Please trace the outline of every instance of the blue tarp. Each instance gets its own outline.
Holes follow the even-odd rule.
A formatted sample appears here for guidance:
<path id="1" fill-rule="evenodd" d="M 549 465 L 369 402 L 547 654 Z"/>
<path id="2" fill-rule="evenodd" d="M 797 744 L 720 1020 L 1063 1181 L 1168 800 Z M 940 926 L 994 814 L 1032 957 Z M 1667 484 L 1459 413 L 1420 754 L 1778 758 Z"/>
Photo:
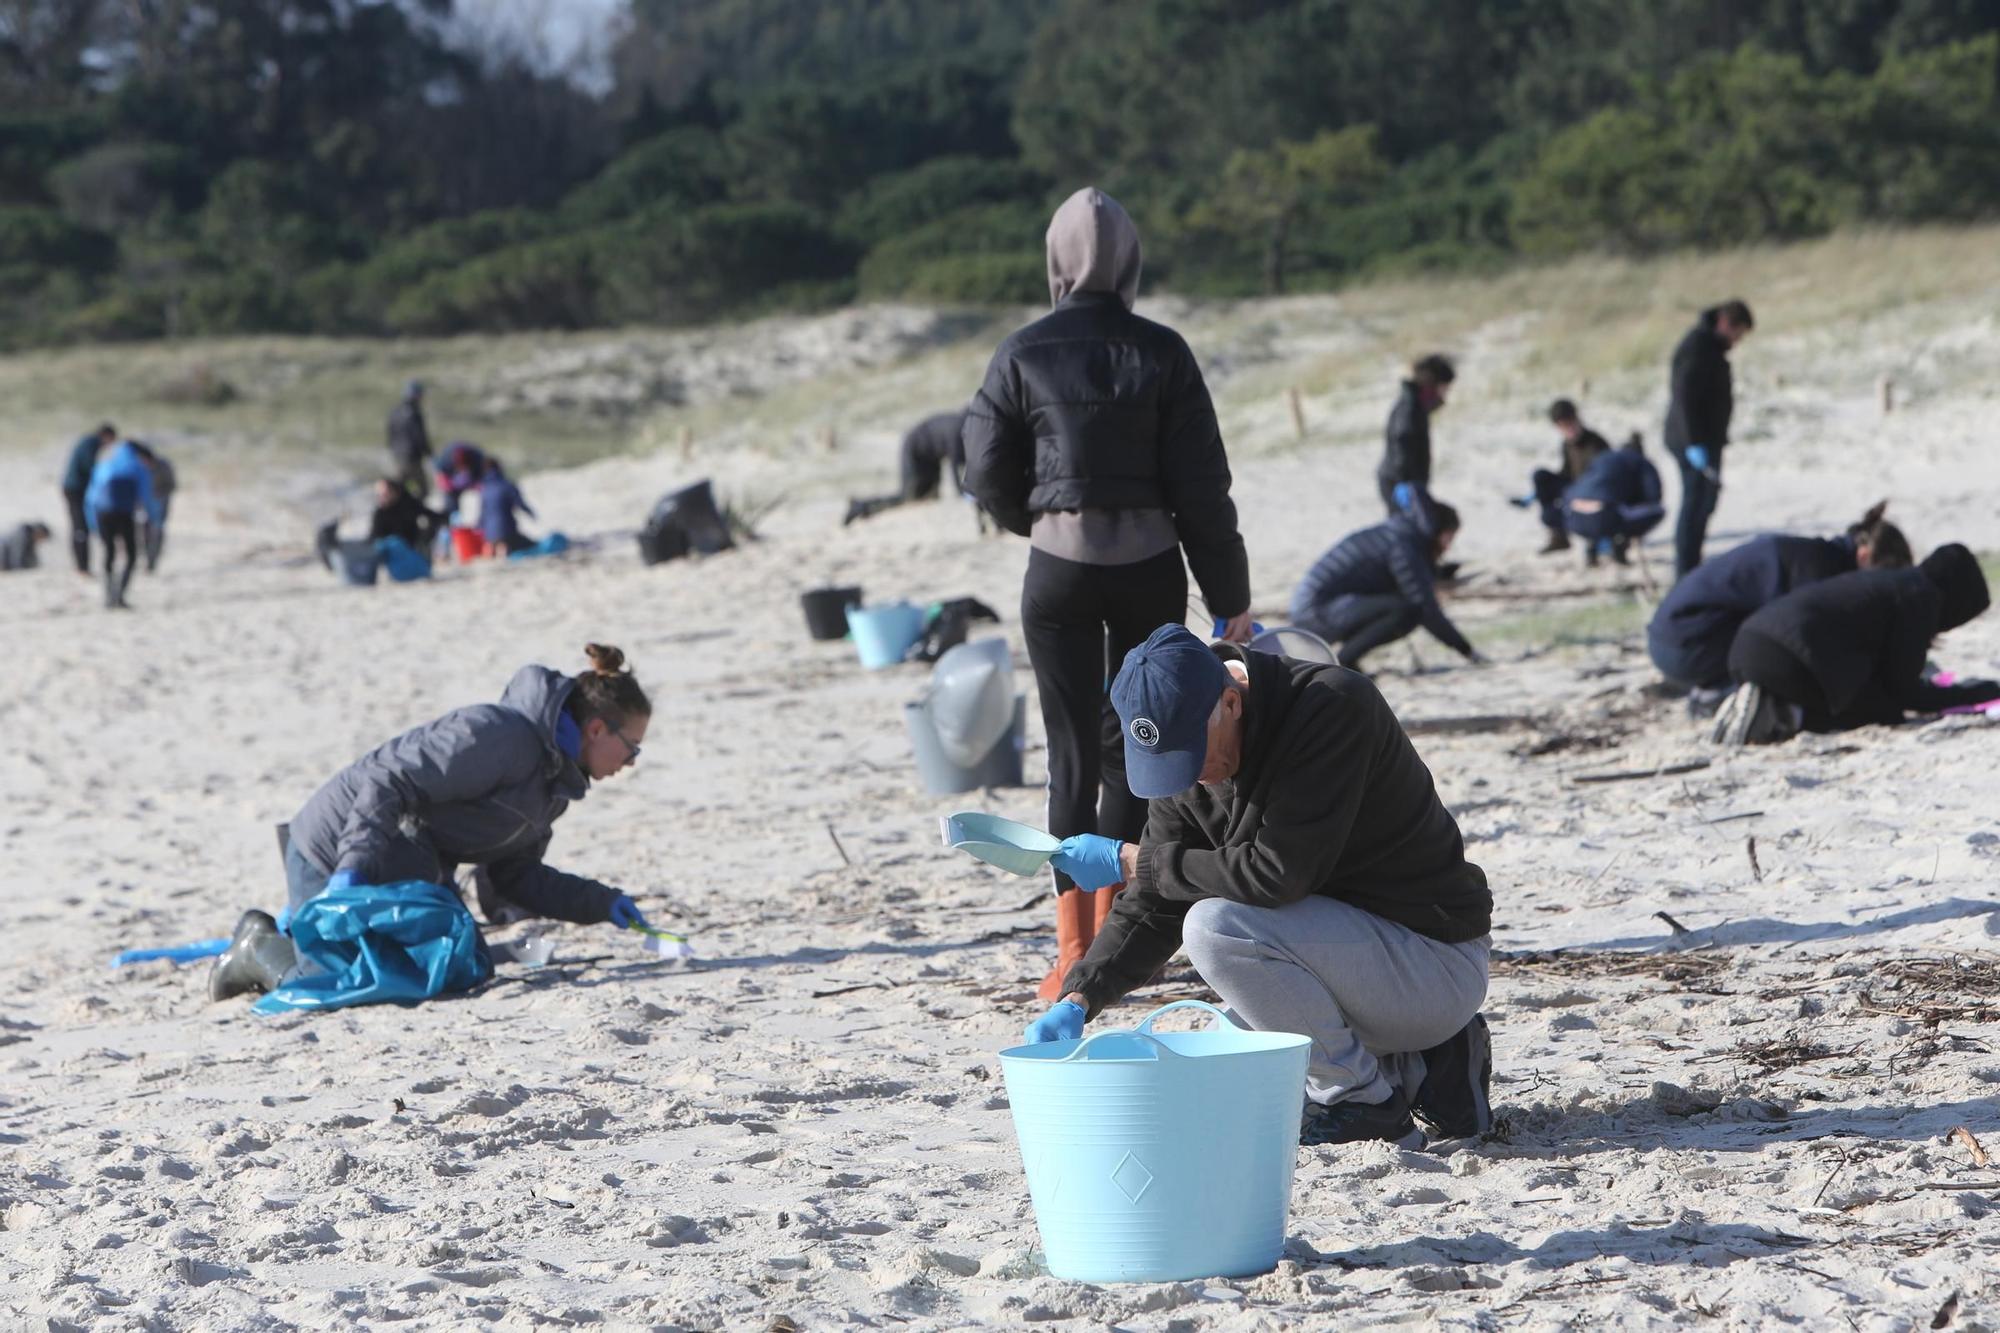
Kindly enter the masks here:
<path id="1" fill-rule="evenodd" d="M 534 544 L 511 553 L 508 559 L 522 559 L 561 554 L 567 550 L 570 544 L 566 536 L 560 532 L 554 532 Z"/>
<path id="2" fill-rule="evenodd" d="M 446 992 L 468 990 L 493 976 L 493 967 L 475 921 L 455 893 L 441 885 L 413 881 L 390 885 L 351 885 L 330 887 L 296 910 L 289 929 L 301 961 L 317 965 L 320 973 L 298 977 L 257 1001 L 253 1009 L 264 1014 L 382 1002 L 412 1003 Z"/>

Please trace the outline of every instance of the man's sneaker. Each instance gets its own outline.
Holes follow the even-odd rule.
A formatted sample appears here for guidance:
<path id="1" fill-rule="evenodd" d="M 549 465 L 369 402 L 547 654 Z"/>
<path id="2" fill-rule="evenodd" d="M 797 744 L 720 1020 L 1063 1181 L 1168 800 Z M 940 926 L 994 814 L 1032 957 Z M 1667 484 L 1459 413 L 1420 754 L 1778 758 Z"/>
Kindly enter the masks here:
<path id="1" fill-rule="evenodd" d="M 1427 1070 L 1413 1100 L 1413 1113 L 1438 1136 L 1449 1138 L 1465 1138 L 1491 1131 L 1493 1118 L 1490 1102 L 1491 1064 L 1490 1036 L 1484 1016 L 1476 1014 L 1467 1025 L 1447 1041 L 1421 1052 Z"/>
<path id="2" fill-rule="evenodd" d="M 1689 690 L 1686 696 L 1686 706 L 1690 720 L 1701 721 L 1712 719 L 1733 691 L 1726 687 L 1697 687 Z"/>
<path id="3" fill-rule="evenodd" d="M 1345 1101 L 1329 1104 L 1307 1103 L 1302 1121 L 1300 1141 L 1303 1146 L 1318 1146 L 1365 1141 L 1386 1141 L 1407 1149 L 1421 1149 L 1426 1137 L 1412 1120 L 1408 1101 L 1400 1091 L 1395 1091 L 1387 1101 L 1376 1103 Z"/>
<path id="4" fill-rule="evenodd" d="M 1748 744 L 1769 744 L 1788 740 L 1800 730 L 1803 712 L 1795 706 L 1773 698 L 1754 684 L 1745 684 L 1738 687 L 1717 712 L 1710 739 L 1715 744 L 1736 748 Z"/>

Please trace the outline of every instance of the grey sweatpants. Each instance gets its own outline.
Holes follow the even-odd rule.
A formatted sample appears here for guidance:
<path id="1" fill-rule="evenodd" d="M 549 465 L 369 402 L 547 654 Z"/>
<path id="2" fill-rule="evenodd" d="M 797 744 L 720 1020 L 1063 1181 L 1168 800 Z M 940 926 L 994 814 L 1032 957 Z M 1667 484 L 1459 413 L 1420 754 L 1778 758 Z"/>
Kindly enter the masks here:
<path id="1" fill-rule="evenodd" d="M 1313 895 L 1283 908 L 1253 907 L 1221 899 L 1202 900 L 1188 912 L 1183 929 L 1184 948 L 1195 968 L 1238 1020 L 1252 1029 L 1306 1034 L 1313 1039 L 1307 1079 L 1308 1099 L 1319 1103 L 1384 1101 L 1397 1089 L 1413 1095 L 1425 1075 L 1421 1051 L 1451 1038 L 1475 1016 L 1487 991 L 1490 935 L 1459 944 L 1446 944 L 1351 905 Z"/>

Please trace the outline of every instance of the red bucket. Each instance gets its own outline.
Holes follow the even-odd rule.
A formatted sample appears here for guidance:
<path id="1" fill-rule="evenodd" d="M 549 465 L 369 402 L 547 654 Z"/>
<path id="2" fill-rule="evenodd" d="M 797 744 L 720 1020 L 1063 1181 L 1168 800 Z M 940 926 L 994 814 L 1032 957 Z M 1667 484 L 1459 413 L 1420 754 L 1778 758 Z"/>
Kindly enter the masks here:
<path id="1" fill-rule="evenodd" d="M 461 527 L 451 529 L 452 543 L 455 559 L 462 563 L 470 562 L 484 557 L 487 553 L 487 544 L 483 536 L 477 529 Z"/>

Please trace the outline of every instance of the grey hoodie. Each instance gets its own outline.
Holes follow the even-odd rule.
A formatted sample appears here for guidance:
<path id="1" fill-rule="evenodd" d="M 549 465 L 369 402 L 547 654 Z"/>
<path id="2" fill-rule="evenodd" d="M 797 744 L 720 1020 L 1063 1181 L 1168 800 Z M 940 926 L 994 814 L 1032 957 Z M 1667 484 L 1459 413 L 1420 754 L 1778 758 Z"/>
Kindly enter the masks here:
<path id="1" fill-rule="evenodd" d="M 392 739 L 342 770 L 320 788 L 290 822 L 290 837 L 308 861 L 328 875 L 347 870 L 360 883 L 392 883 L 414 879 L 447 884 L 459 865 L 482 866 L 500 896 L 531 914 L 582 923 L 606 922 L 617 889 L 543 865 L 554 821 L 587 792 L 590 780 L 555 740 L 557 726 L 574 679 L 540 665 L 518 670 L 498 703 L 463 707 Z"/>

